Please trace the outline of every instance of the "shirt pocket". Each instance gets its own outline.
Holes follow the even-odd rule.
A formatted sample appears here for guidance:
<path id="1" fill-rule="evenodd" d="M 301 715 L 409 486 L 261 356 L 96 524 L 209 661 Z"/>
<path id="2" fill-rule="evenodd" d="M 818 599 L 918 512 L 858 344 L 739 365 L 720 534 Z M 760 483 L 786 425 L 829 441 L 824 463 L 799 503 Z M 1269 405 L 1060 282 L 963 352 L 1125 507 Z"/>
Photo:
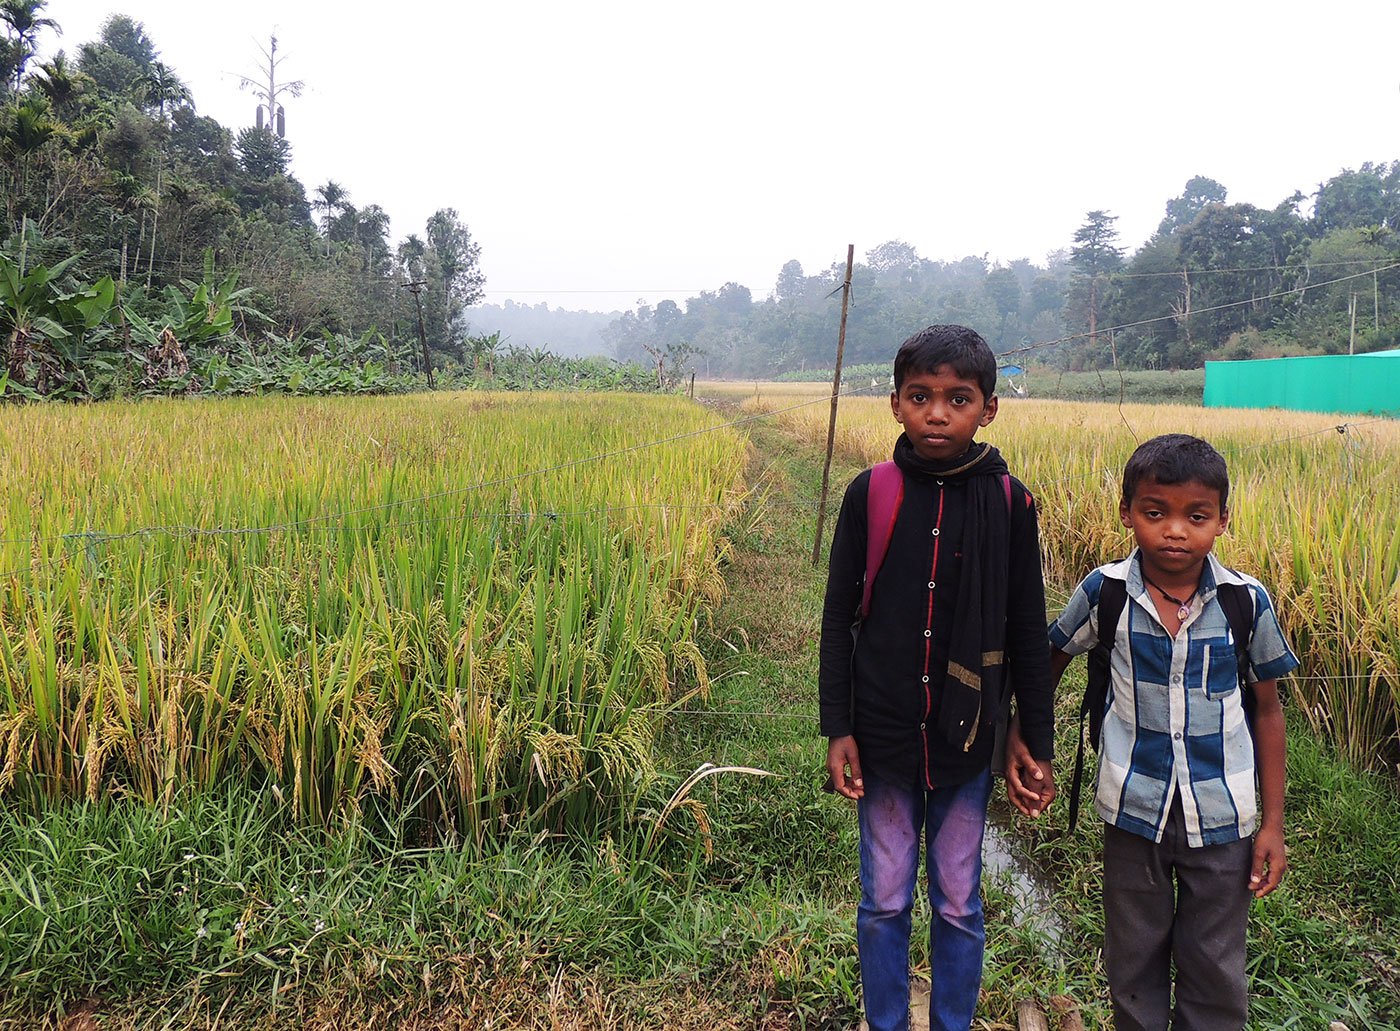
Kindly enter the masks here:
<path id="1" fill-rule="evenodd" d="M 1202 659 L 1203 687 L 1208 699 L 1221 700 L 1239 692 L 1239 669 L 1237 652 L 1232 640 L 1227 637 L 1203 645 Z"/>

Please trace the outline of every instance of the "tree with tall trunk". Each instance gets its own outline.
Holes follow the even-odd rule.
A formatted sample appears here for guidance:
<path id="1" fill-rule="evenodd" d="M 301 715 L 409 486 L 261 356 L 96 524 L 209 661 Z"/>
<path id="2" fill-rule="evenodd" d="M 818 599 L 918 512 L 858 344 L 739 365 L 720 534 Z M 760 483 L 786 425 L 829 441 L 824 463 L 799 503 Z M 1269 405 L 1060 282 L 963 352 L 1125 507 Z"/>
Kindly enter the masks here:
<path id="1" fill-rule="evenodd" d="M 62 31 L 57 22 L 39 14 L 47 5 L 47 0 L 0 0 L 0 21 L 5 25 L 7 36 L 12 45 L 12 59 L 14 70 L 13 88 L 18 94 L 28 61 L 37 53 L 37 36 L 43 29 L 52 29 L 57 33 Z"/>
<path id="2" fill-rule="evenodd" d="M 1123 261 L 1123 249 L 1116 245 L 1118 234 L 1114 224 L 1118 218 L 1102 210 L 1087 212 L 1085 223 L 1074 234 L 1070 261 L 1075 273 L 1075 282 L 1071 289 L 1070 302 L 1071 316 L 1080 315 L 1087 324 L 1091 356 L 1097 357 L 1097 336 L 1099 315 L 1105 304 L 1105 292 L 1109 284 L 1109 276 L 1121 268 Z"/>

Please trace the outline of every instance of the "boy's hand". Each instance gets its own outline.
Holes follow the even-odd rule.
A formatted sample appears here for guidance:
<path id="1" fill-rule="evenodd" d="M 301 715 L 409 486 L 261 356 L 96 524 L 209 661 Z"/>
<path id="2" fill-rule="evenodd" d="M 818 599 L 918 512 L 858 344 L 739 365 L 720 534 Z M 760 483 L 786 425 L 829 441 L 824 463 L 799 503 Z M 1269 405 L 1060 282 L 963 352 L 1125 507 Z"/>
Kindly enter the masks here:
<path id="1" fill-rule="evenodd" d="M 864 796 L 864 790 L 857 745 L 853 736 L 849 735 L 830 739 L 827 758 L 827 768 L 834 789 L 843 796 L 855 800 Z"/>
<path id="2" fill-rule="evenodd" d="M 1280 883 L 1287 868 L 1286 852 L 1282 830 L 1262 828 L 1256 834 L 1253 847 L 1253 860 L 1249 883 L 1249 887 L 1256 898 L 1261 898 L 1271 893 Z"/>
<path id="3" fill-rule="evenodd" d="M 1051 763 L 1035 760 L 1019 732 L 1019 720 L 1014 717 L 1008 729 L 1004 775 L 1007 782 L 1008 799 L 1022 814 L 1036 818 L 1050 805 L 1056 794 Z"/>

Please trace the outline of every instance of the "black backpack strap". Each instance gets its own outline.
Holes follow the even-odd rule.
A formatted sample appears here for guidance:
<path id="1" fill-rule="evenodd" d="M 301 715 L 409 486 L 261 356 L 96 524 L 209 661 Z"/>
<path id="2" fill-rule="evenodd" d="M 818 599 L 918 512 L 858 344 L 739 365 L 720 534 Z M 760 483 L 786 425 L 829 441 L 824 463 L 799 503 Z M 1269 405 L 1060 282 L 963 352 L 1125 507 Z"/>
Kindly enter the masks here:
<path id="1" fill-rule="evenodd" d="M 1256 704 L 1254 693 L 1250 688 L 1248 677 L 1249 667 L 1249 646 L 1252 636 L 1254 621 L 1254 600 L 1252 592 L 1247 585 L 1225 583 L 1217 587 L 1217 598 L 1226 616 L 1236 651 L 1238 678 L 1246 721 L 1252 736 Z"/>
<path id="2" fill-rule="evenodd" d="M 1089 724 L 1089 734 L 1095 749 L 1099 747 L 1100 734 L 1108 697 L 1111 675 L 1111 656 L 1121 615 L 1127 602 L 1126 581 L 1104 576 L 1101 582 L 1097 611 L 1098 644 L 1088 654 L 1087 686 L 1081 703 L 1076 758 L 1070 793 L 1069 826 L 1071 830 L 1076 826 L 1082 785 L 1085 748 L 1084 734 L 1086 716 Z"/>

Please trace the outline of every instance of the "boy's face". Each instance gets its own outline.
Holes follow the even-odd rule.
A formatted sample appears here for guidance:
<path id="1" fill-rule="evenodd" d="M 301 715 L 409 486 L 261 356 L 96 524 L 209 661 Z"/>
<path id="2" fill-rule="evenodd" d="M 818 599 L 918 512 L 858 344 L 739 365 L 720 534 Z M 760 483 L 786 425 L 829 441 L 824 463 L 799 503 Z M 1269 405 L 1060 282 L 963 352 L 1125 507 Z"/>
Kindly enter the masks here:
<path id="1" fill-rule="evenodd" d="M 1120 517 L 1123 524 L 1132 530 L 1148 577 L 1189 578 L 1193 573 L 1197 575 L 1216 538 L 1225 532 L 1229 513 L 1221 507 L 1219 490 L 1194 481 L 1165 485 L 1149 479 L 1138 483 L 1131 501 L 1120 503 Z"/>
<path id="2" fill-rule="evenodd" d="M 904 429 L 919 456 L 926 459 L 945 460 L 959 457 L 970 447 L 978 429 L 987 425 L 994 419 L 997 409 L 997 396 L 985 397 L 976 381 L 959 376 L 950 366 L 941 365 L 930 371 L 911 371 L 897 392 L 891 393 L 891 406 L 895 419 Z"/>

